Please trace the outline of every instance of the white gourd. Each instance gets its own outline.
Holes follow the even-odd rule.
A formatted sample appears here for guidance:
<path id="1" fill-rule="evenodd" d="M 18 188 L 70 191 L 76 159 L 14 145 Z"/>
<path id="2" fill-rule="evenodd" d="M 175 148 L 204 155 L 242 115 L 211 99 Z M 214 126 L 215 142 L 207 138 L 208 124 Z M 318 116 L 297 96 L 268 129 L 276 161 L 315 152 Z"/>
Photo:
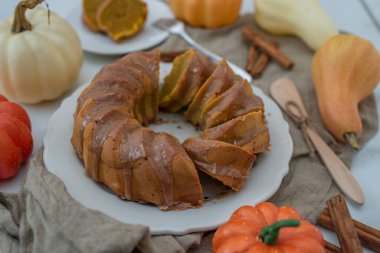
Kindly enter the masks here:
<path id="1" fill-rule="evenodd" d="M 50 22 L 48 19 L 48 11 L 42 8 L 33 8 L 35 9 L 26 11 L 26 20 L 31 24 L 31 30 L 27 30 L 20 32 L 12 32 L 12 25 L 14 16 L 7 20 L 0 20 L 0 94 L 4 94 L 7 97 L 25 103 L 36 103 L 57 98 L 64 92 L 73 87 L 77 78 L 83 62 L 83 54 L 78 36 L 70 25 L 63 19 L 53 13 L 50 13 Z M 20 10 L 18 17 L 22 16 L 20 20 L 25 21 L 24 16 L 25 10 Z"/>
<path id="2" fill-rule="evenodd" d="M 338 30 L 335 24 L 322 7 L 318 0 L 255 0 L 255 6 L 254 19 L 259 26 L 270 33 L 282 35 L 295 35 L 302 39 L 311 49 L 316 50 L 326 41 L 330 38 L 338 34 Z"/>

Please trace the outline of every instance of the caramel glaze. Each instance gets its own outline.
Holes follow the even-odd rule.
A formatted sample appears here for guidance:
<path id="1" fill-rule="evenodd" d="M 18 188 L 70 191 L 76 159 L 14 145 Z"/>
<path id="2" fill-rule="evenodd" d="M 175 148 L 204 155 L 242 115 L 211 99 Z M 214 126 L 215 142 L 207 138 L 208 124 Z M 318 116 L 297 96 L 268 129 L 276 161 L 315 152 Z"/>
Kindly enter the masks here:
<path id="1" fill-rule="evenodd" d="M 98 182 L 98 175 L 100 156 L 102 149 L 104 140 L 106 139 L 107 135 L 111 130 L 115 121 L 131 116 L 131 110 L 122 106 L 118 105 L 119 106 L 113 106 L 105 107 L 95 113 L 93 117 L 84 130 L 83 137 L 88 141 L 83 142 L 83 158 L 87 171 L 94 180 Z"/>
<path id="2" fill-rule="evenodd" d="M 245 184 L 248 178 L 256 157 L 255 155 L 236 145 L 233 145 L 225 142 L 213 140 L 206 140 L 199 138 L 188 138 L 183 144 L 186 151 L 198 169 L 217 179 L 234 190 L 239 191 Z"/>
<path id="3" fill-rule="evenodd" d="M 254 94 L 250 85 L 246 80 L 242 79 L 236 79 L 236 82 L 225 92 L 208 103 L 202 113 L 200 124 L 201 128 L 205 129 L 213 127 L 239 116 L 241 116 L 253 111 L 264 111 L 264 106 L 261 98 L 260 98 Z"/>
<path id="4" fill-rule="evenodd" d="M 269 144 L 270 140 L 269 131 L 266 125 L 262 110 L 257 112 L 252 112 L 242 116 L 237 117 L 231 120 L 212 128 L 207 129 L 201 133 L 201 138 L 211 140 L 217 140 L 240 146 L 252 153 L 256 154 L 268 151 Z"/>
<path id="5" fill-rule="evenodd" d="M 195 125 L 198 125 L 200 121 L 201 113 L 207 103 L 223 93 L 233 85 L 233 80 L 240 77 L 236 76 L 228 65 L 226 61 L 222 60 L 217 66 L 210 76 L 198 91 L 195 96 L 184 115 L 188 121 Z"/>
<path id="6" fill-rule="evenodd" d="M 133 112 L 132 105 L 132 101 L 127 97 L 121 94 L 113 92 L 113 93 L 104 94 L 99 96 L 90 98 L 85 101 L 82 106 L 78 113 L 76 114 L 72 140 L 71 141 L 73 146 L 75 150 L 78 154 L 81 159 L 82 157 L 82 152 L 83 134 L 84 130 L 90 121 L 94 118 L 94 114 L 96 114 L 99 110 L 108 106 L 121 105 L 125 106 L 131 110 L 131 115 Z"/>

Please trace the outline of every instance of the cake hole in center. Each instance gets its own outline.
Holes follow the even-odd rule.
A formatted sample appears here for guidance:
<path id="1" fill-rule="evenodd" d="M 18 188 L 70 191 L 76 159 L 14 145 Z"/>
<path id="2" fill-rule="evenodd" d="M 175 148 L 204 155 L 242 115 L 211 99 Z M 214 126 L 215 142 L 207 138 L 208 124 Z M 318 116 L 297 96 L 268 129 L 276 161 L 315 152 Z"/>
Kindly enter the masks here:
<path id="1" fill-rule="evenodd" d="M 201 133 L 199 129 L 188 122 L 184 116 L 180 113 L 170 113 L 159 111 L 156 122 L 148 126 L 155 132 L 165 132 L 174 136 L 182 143 L 188 138 L 193 137 L 199 137 Z M 202 172 L 198 170 L 199 175 L 202 188 L 203 196 L 203 200 L 205 203 L 208 202 L 217 201 L 226 197 L 233 192 L 233 191 L 218 181 L 213 179 L 209 176 Z"/>
<path id="2" fill-rule="evenodd" d="M 165 132 L 174 136 L 182 143 L 188 138 L 193 137 L 197 137 L 200 135 L 200 131 L 198 131 L 196 127 L 186 121 L 185 117 L 180 113 L 168 113 L 159 111 L 156 122 L 149 125 L 152 130 L 156 132 Z"/>

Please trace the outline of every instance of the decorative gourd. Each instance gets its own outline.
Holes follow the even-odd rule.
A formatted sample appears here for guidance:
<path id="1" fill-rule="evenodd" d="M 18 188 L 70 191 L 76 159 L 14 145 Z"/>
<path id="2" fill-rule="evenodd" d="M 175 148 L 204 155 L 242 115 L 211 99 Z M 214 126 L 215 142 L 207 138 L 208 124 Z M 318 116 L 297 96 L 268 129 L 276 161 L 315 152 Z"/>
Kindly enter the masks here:
<path id="1" fill-rule="evenodd" d="M 32 9 L 43 0 L 26 0 L 20 2 L 16 9 L 14 17 L 7 20 L 0 20 L 0 93 L 4 94 L 8 97 L 26 103 L 37 103 L 44 100 L 50 100 L 58 97 L 65 91 L 71 88 L 74 84 L 82 65 L 83 59 L 83 53 L 81 49 L 80 41 L 72 27 L 63 19 L 52 13 L 48 16 L 48 12 L 41 8 L 36 8 L 25 14 L 26 9 Z"/>
<path id="2" fill-rule="evenodd" d="M 268 32 L 281 35 L 295 35 L 302 39 L 311 49 L 316 50 L 328 39 L 333 36 L 338 34 L 338 30 L 335 24 L 321 6 L 318 0 L 254 0 L 255 7 L 254 18 L 259 26 Z"/>
<path id="3" fill-rule="evenodd" d="M 25 110 L 17 104 L 9 101 L 4 97 L 0 95 L 0 168 L 0 180 L 10 178 L 17 174 L 22 163 L 28 160 L 28 159 L 31 154 L 33 145 L 33 141 L 30 128 L 31 128 L 30 120 Z"/>
<path id="4" fill-rule="evenodd" d="M 380 54 L 370 42 L 358 36 L 352 35 L 338 35 L 327 41 L 316 53 L 312 62 L 312 70 L 314 85 L 316 90 L 321 117 L 326 128 L 333 134 L 335 138 L 341 141 L 347 141 L 352 147 L 359 148 L 357 138 L 360 134 L 362 130 L 362 124 L 358 106 L 360 102 L 370 95 L 380 80 Z"/>
<path id="5" fill-rule="evenodd" d="M 324 243 L 322 235 L 318 229 L 307 221 L 302 219 L 300 214 L 293 208 L 286 206 L 278 208 L 272 204 L 267 202 L 263 202 L 254 207 L 252 206 L 244 206 L 235 211 L 228 222 L 217 229 L 212 241 L 213 252 L 218 253 L 241 253 L 245 252 L 254 253 L 268 253 L 272 252 L 293 253 L 324 253 Z"/>
<path id="6" fill-rule="evenodd" d="M 242 0 L 222 0 L 224 1 L 216 0 L 167 0 L 172 10 L 178 19 L 180 19 L 192 26 L 199 26 L 209 28 L 216 28 L 231 24 L 235 22 L 239 15 L 239 11 L 241 6 Z"/>

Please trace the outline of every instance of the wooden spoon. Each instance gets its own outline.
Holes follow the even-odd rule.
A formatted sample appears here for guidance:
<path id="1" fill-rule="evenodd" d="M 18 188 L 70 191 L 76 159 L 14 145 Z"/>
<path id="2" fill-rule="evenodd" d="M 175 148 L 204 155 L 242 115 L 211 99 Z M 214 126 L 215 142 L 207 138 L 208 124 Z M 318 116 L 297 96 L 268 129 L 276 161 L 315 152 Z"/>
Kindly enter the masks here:
<path id="1" fill-rule="evenodd" d="M 306 131 L 311 140 L 334 181 L 346 196 L 353 201 L 361 205 L 365 202 L 365 198 L 360 186 L 349 170 L 346 166 L 324 141 L 312 127 L 307 126 Z M 290 110 L 295 115 L 301 117 L 307 117 L 307 113 L 304 106 L 299 93 L 293 81 L 287 78 L 281 78 L 274 82 L 270 88 L 270 92 L 272 96 L 285 111 Z M 294 107 L 289 106 L 289 102 L 298 105 L 299 111 Z"/>

